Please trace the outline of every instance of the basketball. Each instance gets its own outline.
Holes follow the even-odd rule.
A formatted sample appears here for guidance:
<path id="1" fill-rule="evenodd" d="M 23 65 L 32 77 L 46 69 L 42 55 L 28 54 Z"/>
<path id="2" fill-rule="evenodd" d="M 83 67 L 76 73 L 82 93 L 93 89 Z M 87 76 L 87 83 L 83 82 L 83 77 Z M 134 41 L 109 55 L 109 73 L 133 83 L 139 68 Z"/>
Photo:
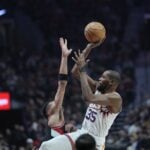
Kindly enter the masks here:
<path id="1" fill-rule="evenodd" d="M 87 24 L 84 29 L 84 33 L 85 37 L 87 40 L 87 41 L 93 43 L 98 42 L 102 41 L 101 42 L 105 39 L 106 35 L 106 30 L 103 24 L 99 22 L 91 22 Z"/>

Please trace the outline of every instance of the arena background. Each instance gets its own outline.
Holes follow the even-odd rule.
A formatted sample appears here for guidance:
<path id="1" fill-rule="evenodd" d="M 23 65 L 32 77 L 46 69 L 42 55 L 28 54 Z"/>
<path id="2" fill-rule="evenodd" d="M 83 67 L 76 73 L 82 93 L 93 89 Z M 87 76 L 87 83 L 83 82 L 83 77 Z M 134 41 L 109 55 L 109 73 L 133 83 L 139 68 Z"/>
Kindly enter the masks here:
<path id="1" fill-rule="evenodd" d="M 1 0 L 0 4 L 0 92 L 1 107 L 0 108 L 0 150 L 30 150 L 32 145 L 36 145 L 49 137 L 50 129 L 47 128 L 47 123 L 41 113 L 41 107 L 49 98 L 54 96 L 57 86 L 57 77 L 60 60 L 60 50 L 58 40 L 60 36 L 64 37 L 68 39 L 69 45 L 73 50 L 82 49 L 86 46 L 87 42 L 84 36 L 83 31 L 86 24 L 92 21 L 100 21 L 105 25 L 107 32 L 107 37 L 104 43 L 99 47 L 93 50 L 90 56 L 91 61 L 88 72 L 95 79 L 106 69 L 115 69 L 122 73 L 122 83 L 118 90 L 124 99 L 123 110 L 112 127 L 106 142 L 106 150 L 139 150 L 143 148 L 150 148 L 149 142 L 150 134 L 150 43 L 150 0 L 70 0 Z M 69 81 L 64 101 L 65 115 L 66 122 L 70 122 L 75 123 L 76 127 L 80 127 L 82 122 L 86 107 L 81 97 L 81 92 L 79 84 L 75 79 Z M 69 61 L 69 70 L 74 65 L 71 59 Z M 3 108 L 3 102 L 9 105 Z M 10 106 L 8 102 L 10 99 Z"/>

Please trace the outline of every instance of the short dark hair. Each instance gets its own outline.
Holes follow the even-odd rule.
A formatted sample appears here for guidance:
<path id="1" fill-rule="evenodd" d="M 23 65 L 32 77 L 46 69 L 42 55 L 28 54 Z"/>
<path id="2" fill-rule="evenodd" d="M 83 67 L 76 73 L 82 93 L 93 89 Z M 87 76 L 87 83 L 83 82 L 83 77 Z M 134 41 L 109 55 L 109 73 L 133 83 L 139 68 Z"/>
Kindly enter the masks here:
<path id="1" fill-rule="evenodd" d="M 76 147 L 76 150 L 96 150 L 96 144 L 95 140 L 91 135 L 87 134 L 82 134 L 84 135 L 79 136 L 75 143 Z"/>
<path id="2" fill-rule="evenodd" d="M 121 81 L 121 77 L 119 72 L 112 70 L 107 70 L 108 74 L 108 76 L 111 80 L 115 81 L 116 84 L 119 85 Z"/>
<path id="3" fill-rule="evenodd" d="M 42 115 L 47 119 L 48 118 L 47 114 L 47 110 L 48 104 L 50 102 L 47 102 L 43 105 L 42 110 Z"/>

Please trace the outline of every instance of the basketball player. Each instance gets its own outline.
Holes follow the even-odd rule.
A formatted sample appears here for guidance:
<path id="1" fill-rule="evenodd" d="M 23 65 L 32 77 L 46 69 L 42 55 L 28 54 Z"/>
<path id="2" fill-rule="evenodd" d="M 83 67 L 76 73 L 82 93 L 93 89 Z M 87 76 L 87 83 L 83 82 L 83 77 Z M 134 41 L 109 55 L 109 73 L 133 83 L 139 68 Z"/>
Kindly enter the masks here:
<path id="1" fill-rule="evenodd" d="M 61 62 L 59 71 L 58 82 L 58 86 L 57 91 L 55 95 L 54 100 L 49 102 L 44 106 L 43 111 L 44 116 L 47 118 L 48 122 L 48 126 L 52 129 L 51 132 L 52 136 L 56 136 L 62 134 L 63 134 L 66 132 L 70 132 L 70 128 L 71 130 L 75 130 L 73 125 L 71 124 L 65 124 L 63 110 L 62 105 L 64 97 L 66 87 L 68 78 L 68 66 L 67 68 L 68 61 L 68 57 L 71 53 L 72 50 L 67 48 L 67 40 L 62 38 L 60 38 L 59 41 L 62 53 L 61 58 Z"/>
<path id="2" fill-rule="evenodd" d="M 76 63 L 78 67 L 80 78 L 82 93 L 84 97 L 85 101 L 87 101 L 89 104 L 84 121 L 83 120 L 82 128 L 87 131 L 88 131 L 88 133 L 94 136 L 97 143 L 97 148 L 101 150 L 103 146 L 104 147 L 105 142 L 105 138 L 108 134 L 108 132 L 115 119 L 121 110 L 122 108 L 122 99 L 120 95 L 116 91 L 117 88 L 120 82 L 120 75 L 118 72 L 111 70 L 106 70 L 98 80 L 99 81 L 96 81 L 89 77 L 86 72 L 86 67 L 89 60 L 86 61 L 83 53 L 82 52 L 81 54 L 79 49 L 78 54 L 75 51 L 75 57 L 73 57 L 73 59 Z"/>
<path id="3" fill-rule="evenodd" d="M 119 84 L 120 80 L 120 76 L 118 72 L 113 71 L 109 70 L 110 71 L 105 71 L 98 81 L 96 81 L 89 77 L 86 73 L 85 69 L 86 63 L 85 59 L 88 55 L 92 48 L 100 44 L 91 45 L 93 44 L 87 46 L 83 53 L 75 53 L 75 57 L 72 59 L 78 64 L 74 66 L 72 72 L 74 75 L 80 79 L 81 83 L 82 92 L 85 99 L 89 104 L 89 106 L 86 113 L 81 129 L 74 132 L 59 136 L 48 141 L 42 143 L 40 150 L 74 150 L 75 148 L 75 142 L 78 138 L 80 136 L 87 133 L 94 137 L 94 138 L 96 142 L 96 146 L 98 150 L 104 150 L 105 140 L 109 130 L 115 119 L 121 110 L 122 100 L 121 96 L 115 91 Z"/>

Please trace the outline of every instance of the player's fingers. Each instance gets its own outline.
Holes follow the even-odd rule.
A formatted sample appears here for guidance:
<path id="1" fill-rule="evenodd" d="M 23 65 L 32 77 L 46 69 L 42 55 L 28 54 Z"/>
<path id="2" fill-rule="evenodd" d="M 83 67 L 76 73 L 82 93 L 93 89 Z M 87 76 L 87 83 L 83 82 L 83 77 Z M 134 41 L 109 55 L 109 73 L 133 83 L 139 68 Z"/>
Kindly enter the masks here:
<path id="1" fill-rule="evenodd" d="M 59 42 L 61 45 L 62 41 L 62 37 L 59 38 Z"/>
<path id="2" fill-rule="evenodd" d="M 78 53 L 80 58 L 82 58 L 84 55 L 83 51 L 82 53 L 80 49 L 79 48 Z"/>
<path id="3" fill-rule="evenodd" d="M 65 37 L 65 45 L 67 45 L 67 39 Z"/>
<path id="4" fill-rule="evenodd" d="M 72 49 L 69 49 L 69 53 L 73 52 L 72 51 Z"/>
<path id="5" fill-rule="evenodd" d="M 87 58 L 86 63 L 89 63 L 90 61 L 90 59 L 88 59 Z"/>
<path id="6" fill-rule="evenodd" d="M 61 37 L 60 36 L 59 41 L 61 48 L 64 42 L 63 38 Z"/>
<path id="7" fill-rule="evenodd" d="M 77 64 L 78 64 L 77 60 L 73 57 L 72 56 L 72 60 Z"/>
<path id="8" fill-rule="evenodd" d="M 79 48 L 78 50 L 78 54 L 81 55 L 81 52 Z"/>
<path id="9" fill-rule="evenodd" d="M 76 51 L 75 50 L 74 54 L 77 59 L 80 57 L 78 56 Z"/>

